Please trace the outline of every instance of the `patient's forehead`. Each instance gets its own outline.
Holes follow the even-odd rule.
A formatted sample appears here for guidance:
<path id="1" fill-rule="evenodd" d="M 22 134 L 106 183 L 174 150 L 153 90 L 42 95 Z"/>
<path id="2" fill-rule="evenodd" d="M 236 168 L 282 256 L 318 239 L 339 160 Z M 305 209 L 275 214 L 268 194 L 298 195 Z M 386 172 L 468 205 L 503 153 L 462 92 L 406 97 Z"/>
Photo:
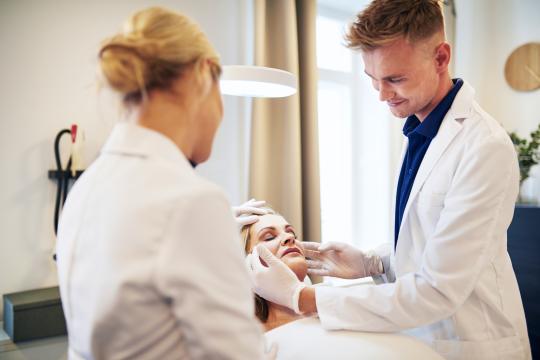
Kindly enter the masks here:
<path id="1" fill-rule="evenodd" d="M 289 224 L 281 215 L 271 214 L 260 216 L 257 222 L 253 224 L 252 229 L 252 234 L 256 236 L 261 230 L 267 227 L 274 227 L 278 229 L 285 229 Z"/>

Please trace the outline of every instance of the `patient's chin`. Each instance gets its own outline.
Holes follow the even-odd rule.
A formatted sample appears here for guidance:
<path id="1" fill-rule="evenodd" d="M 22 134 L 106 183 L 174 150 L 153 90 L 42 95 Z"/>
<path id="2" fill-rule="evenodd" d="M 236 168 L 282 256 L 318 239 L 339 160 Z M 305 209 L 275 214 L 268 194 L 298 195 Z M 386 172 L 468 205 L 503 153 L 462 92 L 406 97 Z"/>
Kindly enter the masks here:
<path id="1" fill-rule="evenodd" d="M 307 264 L 306 260 L 304 256 L 296 256 L 294 257 L 288 257 L 282 258 L 282 260 L 297 276 L 300 281 L 303 281 L 307 274 Z"/>

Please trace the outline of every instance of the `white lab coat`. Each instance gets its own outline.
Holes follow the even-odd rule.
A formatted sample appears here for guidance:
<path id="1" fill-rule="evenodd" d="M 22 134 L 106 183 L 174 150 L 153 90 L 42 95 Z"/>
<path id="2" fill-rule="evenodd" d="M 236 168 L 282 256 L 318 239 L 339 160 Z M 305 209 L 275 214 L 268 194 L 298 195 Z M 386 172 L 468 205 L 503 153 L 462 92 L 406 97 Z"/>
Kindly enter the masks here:
<path id="1" fill-rule="evenodd" d="M 374 360 L 442 360 L 442 357 L 431 348 L 414 338 L 400 334 L 384 334 L 342 330 L 334 331 L 325 331 L 321 326 L 319 319 L 312 317 L 306 317 L 280 326 L 264 333 L 268 344 L 274 343 L 278 346 L 277 360 L 357 360 L 361 359 Z"/>
<path id="2" fill-rule="evenodd" d="M 465 81 L 444 119 L 437 135 L 432 141 L 418 170 L 404 213 L 395 254 L 392 245 L 391 264 L 388 273 L 395 272 L 396 282 L 379 285 L 339 288 L 320 287 L 316 289 L 316 298 L 319 315 L 323 326 L 328 329 L 346 329 L 383 332 L 401 331 L 407 329 L 430 345 L 446 359 L 525 359 L 531 356 L 523 308 L 517 283 L 507 249 L 506 233 L 513 215 L 514 205 L 518 194 L 519 174 L 516 154 L 509 137 L 501 126 L 474 101 L 474 89 Z"/>
<path id="3" fill-rule="evenodd" d="M 223 193 L 218 187 L 198 176 L 175 144 L 160 133 L 131 124 L 119 124 L 113 130 L 99 157 L 75 184 L 65 204 L 60 223 L 57 247 L 59 282 L 69 337 L 70 357 L 90 359 L 184 359 L 255 359 L 261 356 L 263 349 L 263 332 L 254 316 L 254 304 L 239 239 L 229 205 Z"/>

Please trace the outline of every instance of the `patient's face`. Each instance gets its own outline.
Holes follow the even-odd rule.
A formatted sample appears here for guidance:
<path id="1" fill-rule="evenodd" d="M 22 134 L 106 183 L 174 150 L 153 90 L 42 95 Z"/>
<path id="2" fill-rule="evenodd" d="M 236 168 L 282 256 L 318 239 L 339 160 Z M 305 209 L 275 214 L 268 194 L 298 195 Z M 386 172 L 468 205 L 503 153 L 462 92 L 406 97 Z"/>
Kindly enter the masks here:
<path id="1" fill-rule="evenodd" d="M 270 250 L 275 256 L 286 264 L 297 276 L 302 282 L 307 274 L 307 265 L 303 248 L 300 241 L 297 240 L 294 228 L 280 215 L 268 214 L 259 217 L 259 220 L 250 227 L 250 237 L 249 252 L 258 244 L 262 244 Z"/>

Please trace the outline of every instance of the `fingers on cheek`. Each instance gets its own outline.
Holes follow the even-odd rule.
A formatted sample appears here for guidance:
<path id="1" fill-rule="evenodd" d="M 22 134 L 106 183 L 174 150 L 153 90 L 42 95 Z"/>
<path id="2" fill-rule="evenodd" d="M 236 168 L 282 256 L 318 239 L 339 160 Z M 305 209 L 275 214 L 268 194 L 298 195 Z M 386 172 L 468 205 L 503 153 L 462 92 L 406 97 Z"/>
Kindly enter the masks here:
<path id="1" fill-rule="evenodd" d="M 268 267 L 268 265 L 264 260 L 264 258 L 263 260 L 260 256 L 259 259 L 259 260 L 263 266 Z"/>
<path id="2" fill-rule="evenodd" d="M 276 255 L 279 245 L 279 242 L 275 241 L 269 241 L 262 243 L 264 247 L 265 247 L 274 255 Z"/>

